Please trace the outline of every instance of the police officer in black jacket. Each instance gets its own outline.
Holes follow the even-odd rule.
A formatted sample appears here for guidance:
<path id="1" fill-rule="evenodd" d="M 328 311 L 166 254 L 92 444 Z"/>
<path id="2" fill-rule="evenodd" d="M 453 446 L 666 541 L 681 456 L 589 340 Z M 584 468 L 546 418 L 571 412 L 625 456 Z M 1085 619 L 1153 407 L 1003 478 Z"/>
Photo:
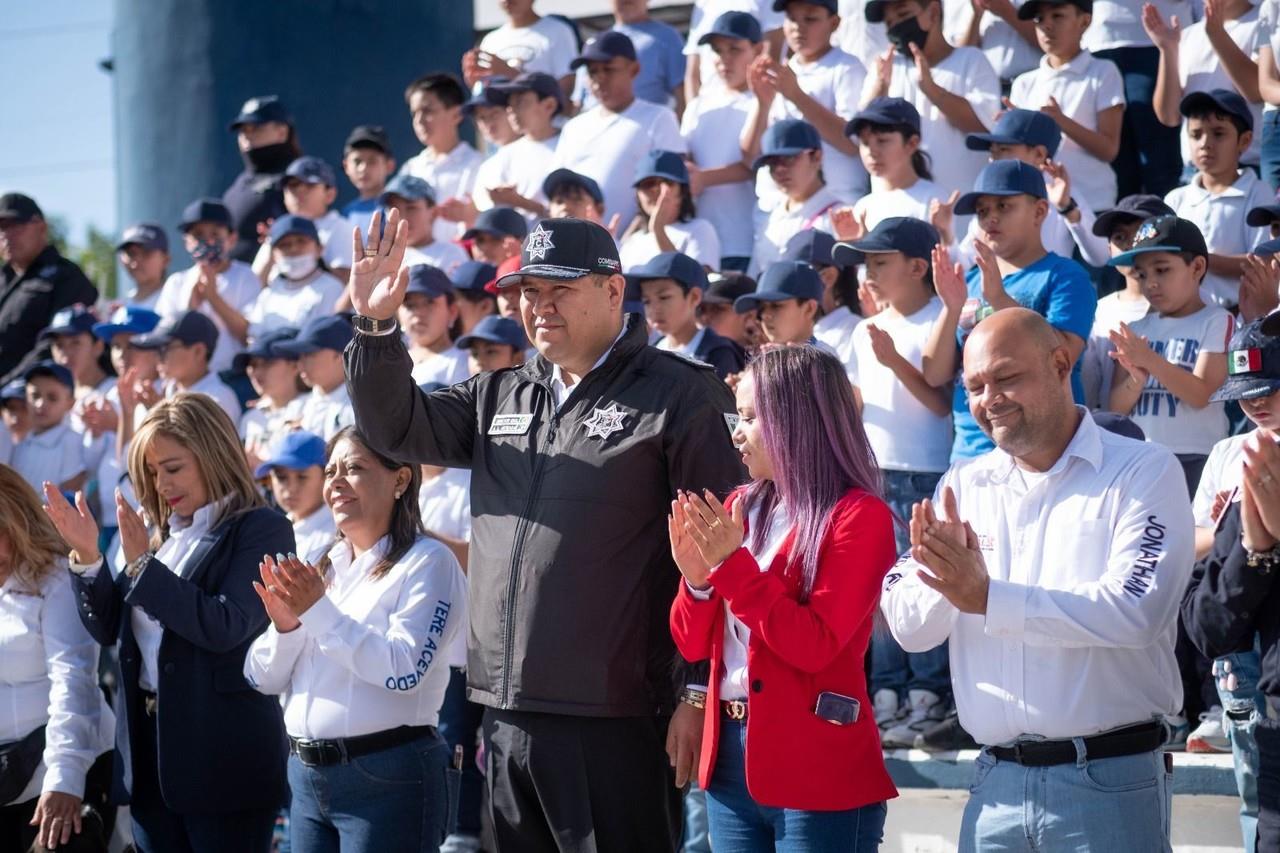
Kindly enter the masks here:
<path id="1" fill-rule="evenodd" d="M 33 199 L 20 193 L 8 193 L 0 196 L 0 258 L 6 262 L 0 269 L 0 386 L 23 375 L 29 366 L 48 356 L 47 344 L 37 346 L 40 331 L 47 327 L 54 314 L 63 308 L 78 303 L 91 306 L 97 301 L 98 291 L 76 264 L 62 256 L 49 241 L 48 225 L 39 207 Z"/>
<path id="2" fill-rule="evenodd" d="M 469 569 L 471 597 L 467 695 L 486 707 L 483 729 L 495 835 L 501 851 L 671 851 L 677 840 L 678 799 L 663 750 L 664 720 L 673 707 L 673 647 L 665 620 L 680 578 L 670 558 L 665 516 L 678 489 L 724 492 L 745 476 L 730 439 L 735 407 L 727 388 L 706 365 L 649 347 L 643 322 L 622 312 L 625 286 L 614 241 L 600 225 L 577 219 L 542 219 L 524 241 L 520 270 L 499 280 L 499 287 L 518 288 L 525 329 L 540 355 L 519 368 L 483 374 L 427 395 L 411 381 L 411 363 L 393 321 L 408 282 L 401 263 L 407 230 L 394 211 L 384 233 L 375 217 L 368 248 L 357 237 L 351 291 L 358 333 L 346 353 L 348 381 L 358 424 L 378 449 L 403 460 L 471 469 L 473 532 Z"/>
<path id="3" fill-rule="evenodd" d="M 233 259 L 251 263 L 257 254 L 261 240 L 259 226 L 287 213 L 283 200 L 282 183 L 287 166 L 302 153 L 290 115 L 282 102 L 274 94 L 249 99 L 243 105 L 239 115 L 230 123 L 230 129 L 237 134 L 237 142 L 245 167 L 221 197 L 231 214 L 237 241 L 231 253 Z"/>

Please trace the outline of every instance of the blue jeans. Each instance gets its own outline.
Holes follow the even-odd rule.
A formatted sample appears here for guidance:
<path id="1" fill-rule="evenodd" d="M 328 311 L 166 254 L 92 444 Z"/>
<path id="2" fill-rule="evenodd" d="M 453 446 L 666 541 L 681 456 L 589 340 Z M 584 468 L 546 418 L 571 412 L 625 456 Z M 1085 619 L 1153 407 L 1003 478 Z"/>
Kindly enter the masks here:
<path id="1" fill-rule="evenodd" d="M 1280 110 L 1272 110 L 1264 112 L 1260 152 L 1262 178 L 1273 191 L 1280 190 Z"/>
<path id="2" fill-rule="evenodd" d="M 1084 758 L 1083 742 L 1077 738 L 1077 762 L 1046 767 L 1025 767 L 1013 762 L 995 760 L 986 748 L 979 754 L 963 817 L 958 848 L 959 853 L 1097 853 L 1101 851 L 1129 851 L 1136 853 L 1170 851 L 1172 775 L 1165 770 L 1165 754 L 1159 751 L 1091 761 Z"/>
<path id="3" fill-rule="evenodd" d="M 881 689 L 893 690 L 904 699 L 909 689 L 925 689 L 945 698 L 950 695 L 949 656 L 947 643 L 925 652 L 906 653 L 885 629 L 877 629 L 871 638 L 871 662 L 870 685 L 872 694 Z M 903 523 L 895 526 L 895 536 L 899 552 L 904 553 L 910 546 L 908 533 L 905 524 L 909 521 L 913 504 L 933 496 L 942 475 L 938 473 L 883 470 L 884 497 L 889 506 Z"/>
<path id="4" fill-rule="evenodd" d="M 1117 177 L 1118 198 L 1141 192 L 1164 196 L 1178 184 L 1182 166 L 1179 141 L 1180 128 L 1164 126 L 1155 115 L 1153 102 L 1160 52 L 1154 47 L 1125 47 L 1095 52 L 1098 58 L 1113 62 L 1121 73 L 1127 105 L 1123 115 L 1120 149 L 1112 165 Z"/>
<path id="5" fill-rule="evenodd" d="M 288 777 L 292 795 L 290 815 L 291 848 L 299 853 L 375 853 L 382 851 L 436 851 L 452 827 L 456 802 L 457 772 L 451 767 L 449 746 L 436 734 L 391 748 L 355 758 L 345 763 L 321 767 L 307 767 L 294 755 L 288 759 Z"/>
<path id="6" fill-rule="evenodd" d="M 466 676 L 464 670 L 453 668 L 439 715 L 439 730 L 453 754 L 459 745 L 464 750 L 458 800 L 456 833 L 478 837 L 481 832 L 481 816 L 484 780 L 476 762 L 479 731 L 483 716 L 483 707 L 466 699 Z"/>
<path id="7" fill-rule="evenodd" d="M 684 832 L 681 853 L 711 853 L 708 828 L 706 795 L 695 780 L 689 784 L 683 799 L 684 811 Z"/>
<path id="8" fill-rule="evenodd" d="M 752 799 L 747 789 L 745 769 L 745 723 L 724 719 L 721 723 L 718 755 L 706 796 L 710 835 L 715 853 L 871 853 L 879 850 L 888 809 L 883 802 L 841 811 L 814 811 L 761 806 Z"/>
<path id="9" fill-rule="evenodd" d="M 1255 651 L 1237 653 L 1220 658 L 1217 662 L 1229 662 L 1238 682 L 1235 691 L 1221 686 L 1221 680 L 1215 679 L 1220 702 L 1224 712 L 1223 725 L 1232 748 L 1237 789 L 1241 798 L 1240 823 L 1246 853 L 1254 853 L 1257 829 L 1258 807 L 1257 779 L 1259 760 L 1255 731 L 1260 714 L 1265 707 L 1264 699 L 1257 689 L 1257 682 L 1260 675 L 1260 654 Z"/>

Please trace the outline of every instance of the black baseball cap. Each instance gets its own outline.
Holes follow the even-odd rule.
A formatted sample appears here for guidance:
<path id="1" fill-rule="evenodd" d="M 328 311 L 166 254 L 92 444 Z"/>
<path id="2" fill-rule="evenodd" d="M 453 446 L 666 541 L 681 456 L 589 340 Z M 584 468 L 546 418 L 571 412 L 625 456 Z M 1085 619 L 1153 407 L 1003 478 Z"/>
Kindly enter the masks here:
<path id="1" fill-rule="evenodd" d="M 1109 236 L 1118 224 L 1135 221 L 1142 221 L 1164 215 L 1174 215 L 1175 211 L 1159 196 L 1146 194 L 1132 194 L 1119 200 L 1115 206 L 1099 213 L 1091 229 L 1094 235 L 1105 238 Z"/>
<path id="2" fill-rule="evenodd" d="M 1199 256 L 1208 256 L 1208 249 L 1201 230 L 1193 222 L 1171 215 L 1164 215 L 1145 220 L 1135 234 L 1133 246 L 1130 250 L 1108 260 L 1108 266 L 1132 266 L 1135 258 L 1142 254 L 1159 252 L 1188 253 Z"/>
<path id="3" fill-rule="evenodd" d="M 740 297 L 754 292 L 756 288 L 756 281 L 743 273 L 718 273 L 708 276 L 708 285 L 703 294 L 702 303 L 716 305 L 731 305 Z"/>
<path id="4" fill-rule="evenodd" d="M 782 302 L 790 299 L 809 300 L 820 300 L 824 292 L 824 287 L 821 279 L 810 264 L 799 261 L 777 261 L 770 265 L 757 284 L 755 291 L 735 299 L 734 306 L 736 313 L 746 313 L 759 307 L 760 302 Z"/>
<path id="5" fill-rule="evenodd" d="M 408 280 L 406 293 L 421 293 L 434 298 L 454 292 L 453 284 L 445 272 L 437 267 L 429 264 L 414 264 L 408 268 Z"/>
<path id="6" fill-rule="evenodd" d="M 195 225 L 201 222 L 208 222 L 223 226 L 229 229 L 233 228 L 232 220 L 229 210 L 221 200 L 214 198 L 201 198 L 190 203 L 184 208 L 178 230 L 185 232 Z"/>
<path id="7" fill-rule="evenodd" d="M 242 373 L 252 359 L 271 359 L 282 358 L 288 360 L 297 360 L 297 354 L 285 353 L 278 350 L 277 345 L 295 339 L 299 332 L 298 328 L 290 326 L 286 326 L 272 329 L 256 337 L 247 348 L 233 357 L 232 365 L 233 369 L 230 373 L 235 374 Z"/>
<path id="8" fill-rule="evenodd" d="M 496 278 L 497 268 L 492 264 L 483 261 L 469 260 L 457 266 L 449 277 L 456 292 L 477 294 L 487 297 L 491 295 L 485 290 L 485 286 Z"/>
<path id="9" fill-rule="evenodd" d="M 1003 112 L 990 132 L 969 134 L 965 139 L 966 148 L 973 150 L 989 150 L 993 144 L 1043 146 L 1052 158 L 1057 152 L 1061 142 L 1061 130 L 1056 121 L 1048 115 L 1037 110 L 1012 109 Z"/>
<path id="10" fill-rule="evenodd" d="M 11 192 L 0 196 L 0 220 L 14 220 L 20 222 L 26 222 L 38 218 L 44 218 L 41 210 L 35 201 L 30 197 L 21 193 Z"/>
<path id="11" fill-rule="evenodd" d="M 930 223 L 910 217 L 890 217 L 879 222 L 872 230 L 859 240 L 837 244 L 832 255 L 839 266 L 850 266 L 863 263 L 867 254 L 901 252 L 905 257 L 930 260 L 934 248 L 940 241 L 939 234 Z"/>
<path id="12" fill-rule="evenodd" d="M 628 282 L 638 285 L 645 281 L 664 279 L 672 279 L 682 286 L 686 292 L 691 289 L 705 290 L 708 285 L 707 276 L 701 264 L 688 255 L 675 251 L 659 253 L 644 264 L 630 270 L 626 275 Z"/>
<path id="13" fill-rule="evenodd" d="M 229 130 L 236 130 L 242 125 L 251 124 L 255 125 L 274 121 L 279 122 L 292 126 L 294 122 L 287 109 L 277 95 L 266 95 L 251 98 L 244 102 L 239 113 L 229 126 Z"/>
<path id="14" fill-rule="evenodd" d="M 574 280 L 590 274 L 614 275 L 622 272 L 616 243 L 608 231 L 597 223 L 575 218 L 541 219 L 523 242 L 519 269 L 498 279 L 495 285 L 499 288 L 518 285 L 525 276 L 565 281 Z"/>
<path id="15" fill-rule="evenodd" d="M 464 232 L 463 239 L 473 239 L 483 233 L 500 237 L 511 237 L 522 241 L 528 234 L 528 224 L 524 216 L 511 207 L 493 207 L 479 213 L 473 225 Z"/>
<path id="16" fill-rule="evenodd" d="M 162 226 L 154 223 L 144 222 L 129 226 L 123 233 L 116 246 L 116 250 L 120 251 L 131 245 L 137 245 L 149 250 L 157 250 L 168 252 L 169 248 L 168 238 Z"/>
<path id="17" fill-rule="evenodd" d="M 895 97 L 877 97 L 845 124 L 845 136 L 855 137 L 864 125 L 870 125 L 894 127 L 904 126 L 910 128 L 919 136 L 921 129 L 921 118 L 916 107 L 904 99 Z"/>
<path id="18" fill-rule="evenodd" d="M 349 319 L 342 315 L 326 315 L 311 319 L 304 324 L 294 338 L 278 342 L 274 347 L 274 351 L 283 357 L 295 357 L 327 349 L 342 352 L 350 342 L 354 334 L 354 329 Z"/>
<path id="19" fill-rule="evenodd" d="M 504 105 L 511 95 L 525 91 L 533 91 L 539 99 L 554 98 L 557 103 L 556 116 L 565 110 L 566 102 L 562 88 L 556 78 L 544 72 L 524 72 L 511 80 L 492 84 L 489 90 L 493 98 L 500 98 Z"/>
<path id="20" fill-rule="evenodd" d="M 869 0 L 864 7 L 864 17 L 868 23 L 883 23 L 886 9 L 892 0 Z"/>
<path id="21" fill-rule="evenodd" d="M 798 232 L 789 239 L 783 249 L 780 260 L 801 261 L 816 267 L 834 265 L 833 252 L 836 241 L 832 235 L 820 229 L 810 228 Z"/>
<path id="22" fill-rule="evenodd" d="M 1251 227 L 1263 227 L 1268 226 L 1274 222 L 1280 221 L 1280 204 L 1271 204 L 1258 206 L 1251 209 L 1247 212 L 1246 219 L 1246 224 Z"/>
<path id="23" fill-rule="evenodd" d="M 1207 112 L 1219 112 L 1239 118 L 1250 131 L 1254 130 L 1254 119 L 1247 101 L 1235 91 L 1224 89 L 1213 89 L 1207 91 L 1193 92 L 1185 96 L 1180 103 L 1179 110 L 1184 117 Z"/>
<path id="24" fill-rule="evenodd" d="M 1018 8 L 1017 14 L 1018 20 L 1029 21 L 1036 20 L 1044 6 L 1074 5 L 1086 14 L 1092 14 L 1093 8 L 1092 0 L 1029 0 Z"/>
<path id="25" fill-rule="evenodd" d="M 1267 318 L 1261 318 L 1243 326 L 1234 334 L 1228 346 L 1227 360 L 1228 378 L 1210 398 L 1212 402 L 1258 398 L 1268 396 L 1280 389 L 1280 338 L 1266 331 Z"/>
<path id="26" fill-rule="evenodd" d="M 558 168 L 550 173 L 544 180 L 542 187 L 543 193 L 548 199 L 552 198 L 558 189 L 568 186 L 578 187 L 584 191 L 598 204 L 604 204 L 603 194 L 598 183 L 590 177 L 566 168 Z"/>
<path id="27" fill-rule="evenodd" d="M 485 341 L 510 346 L 519 351 L 527 349 L 529 344 L 521 326 L 512 319 L 495 315 L 488 315 L 480 320 L 471 331 L 457 340 L 456 345 L 458 349 L 468 349 L 477 341 Z"/>
<path id="28" fill-rule="evenodd" d="M 698 41 L 699 45 L 709 44 L 715 37 L 722 37 L 746 40 L 754 44 L 761 42 L 763 38 L 762 28 L 758 20 L 750 13 L 739 11 L 729 11 L 718 16 L 712 25 L 711 29 L 701 36 Z"/>
<path id="29" fill-rule="evenodd" d="M 205 344 L 207 352 L 211 357 L 218 339 L 218 329 L 209 317 L 199 311 L 189 310 L 180 313 L 162 322 L 151 332 L 136 336 L 130 342 L 134 348 L 148 350 L 158 350 L 172 342 L 177 341 L 188 346 L 198 343 Z"/>
<path id="30" fill-rule="evenodd" d="M 388 156 L 393 156 L 389 138 L 384 128 L 378 125 L 359 125 L 354 128 L 348 136 L 344 144 L 344 151 L 362 147 L 375 149 Z"/>
<path id="31" fill-rule="evenodd" d="M 621 57 L 633 61 L 637 59 L 634 43 L 626 34 L 615 30 L 606 30 L 585 43 L 580 54 L 570 62 L 570 69 L 574 70 L 590 62 L 607 62 L 614 58 Z"/>
<path id="32" fill-rule="evenodd" d="M 955 205 L 954 212 L 960 215 L 975 214 L 977 200 L 983 196 L 1006 196 L 1029 195 L 1037 199 L 1048 199 L 1044 178 L 1040 170 L 1019 160 L 1001 160 L 988 163 L 979 174 L 972 191 L 961 196 Z"/>

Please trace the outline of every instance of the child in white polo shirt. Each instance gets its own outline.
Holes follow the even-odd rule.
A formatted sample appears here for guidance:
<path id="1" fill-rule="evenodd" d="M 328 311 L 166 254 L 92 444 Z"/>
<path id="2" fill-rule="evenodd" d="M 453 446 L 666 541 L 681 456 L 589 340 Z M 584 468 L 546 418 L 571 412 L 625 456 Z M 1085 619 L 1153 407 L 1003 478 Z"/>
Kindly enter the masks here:
<path id="1" fill-rule="evenodd" d="M 757 275 L 780 257 L 789 240 L 800 231 L 812 228 L 832 232 L 830 213 L 841 204 L 841 199 L 826 187 L 823 178 L 823 156 L 821 140 L 815 128 L 802 120 L 785 119 L 768 127 L 761 141 L 761 152 L 753 164 L 754 169 L 767 167 L 771 178 L 784 195 L 784 199 L 770 210 L 765 225 L 756 236 L 751 263 L 752 275 Z"/>
<path id="2" fill-rule="evenodd" d="M 541 189 L 544 179 L 553 169 L 560 131 L 553 121 L 564 112 L 567 103 L 556 80 L 546 73 L 534 72 L 523 74 L 508 83 L 495 84 L 490 90 L 496 98 L 502 98 L 510 125 L 521 136 L 494 153 L 490 159 L 493 168 L 486 170 L 495 183 L 482 185 L 493 205 L 514 207 L 532 224 L 545 215 L 547 200 Z"/>
<path id="3" fill-rule="evenodd" d="M 1071 173 L 1078 197 L 1094 210 L 1110 207 L 1116 202 L 1117 180 L 1109 165 L 1119 151 L 1125 101 L 1123 81 L 1115 64 L 1096 58 L 1081 47 L 1082 38 L 1091 21 L 1092 0 L 1030 0 L 1021 6 L 1018 13 L 1021 18 L 1035 21 L 1037 37 L 1045 54 L 1038 68 L 1019 76 L 1013 83 L 1009 101 L 1016 107 L 1047 112 L 1058 124 L 1064 137 L 1057 158 Z"/>
<path id="4" fill-rule="evenodd" d="M 404 258 L 404 265 L 424 263 L 436 266 L 450 274 L 469 259 L 465 251 L 451 239 L 440 239 L 435 225 L 439 220 L 436 191 L 426 180 L 411 175 L 399 174 L 389 182 L 380 200 L 385 208 L 398 210 L 408 228 L 408 245 Z"/>
<path id="5" fill-rule="evenodd" d="M 266 459 L 255 467 L 254 476 L 260 480 L 269 478 L 273 497 L 278 507 L 286 513 L 293 526 L 297 556 L 309 564 L 314 564 L 335 544 L 337 533 L 332 512 L 323 501 L 325 452 L 325 440 L 316 434 L 300 430 L 283 433 L 276 438 Z"/>
<path id="6" fill-rule="evenodd" d="M 469 196 L 473 189 L 477 170 L 484 159 L 471 145 L 460 138 L 459 129 L 463 120 L 462 107 L 469 97 L 460 82 L 450 74 L 432 73 L 415 80 L 406 88 L 405 97 L 415 134 L 424 147 L 422 151 L 405 162 L 398 175 L 417 177 L 427 182 L 434 190 L 439 201 Z M 433 223 L 434 239 L 444 242 L 457 238 L 466 227 L 439 216 Z"/>
<path id="7" fill-rule="evenodd" d="M 330 165 L 319 157 L 307 155 L 294 160 L 287 168 L 283 184 L 285 206 L 289 214 L 310 220 L 314 225 L 322 251 L 321 256 L 330 273 L 341 282 L 346 282 L 352 263 L 352 223 L 336 210 L 331 207 L 337 195 L 336 174 Z M 265 240 L 252 264 L 264 284 L 269 283 L 279 271 L 273 261 L 271 240 Z"/>
<path id="8" fill-rule="evenodd" d="M 861 159 L 870 175 L 872 189 L 849 210 L 840 208 L 832 217 L 838 240 L 858 240 L 886 218 L 904 216 L 927 221 L 932 203 L 940 199 L 941 191 L 932 180 L 931 159 L 921 148 L 921 122 L 917 109 L 902 98 L 876 98 L 851 119 L 845 130 L 858 142 Z"/>
<path id="9" fill-rule="evenodd" d="M 981 50 L 1005 86 L 1018 76 L 1035 68 L 1041 56 L 1033 22 L 1018 17 L 1018 10 L 1024 0 L 987 0 L 979 5 L 972 3 L 944 3 L 944 30 L 948 40 L 954 44 L 975 47 Z"/>
<path id="10" fill-rule="evenodd" d="M 31 419 L 31 430 L 13 449 L 12 466 L 37 492 L 42 492 L 43 482 L 52 482 L 60 491 L 72 492 L 83 488 L 89 474 L 83 456 L 83 437 L 72 429 L 69 416 L 74 403 L 74 381 L 69 370 L 52 362 L 46 361 L 35 364 L 25 373 L 26 397 Z"/>
<path id="11" fill-rule="evenodd" d="M 1180 105 L 1197 170 L 1190 183 L 1172 190 L 1165 199 L 1178 216 L 1193 222 L 1203 234 L 1209 251 L 1207 273 L 1201 286 L 1206 300 L 1233 310 L 1239 301 L 1239 280 L 1243 256 L 1269 237 L 1268 228 L 1248 226 L 1248 211 L 1274 200 L 1272 192 L 1249 168 L 1239 168 L 1239 159 L 1249 147 L 1252 137 L 1252 113 L 1244 99 L 1234 91 L 1219 89 L 1188 94 Z"/>

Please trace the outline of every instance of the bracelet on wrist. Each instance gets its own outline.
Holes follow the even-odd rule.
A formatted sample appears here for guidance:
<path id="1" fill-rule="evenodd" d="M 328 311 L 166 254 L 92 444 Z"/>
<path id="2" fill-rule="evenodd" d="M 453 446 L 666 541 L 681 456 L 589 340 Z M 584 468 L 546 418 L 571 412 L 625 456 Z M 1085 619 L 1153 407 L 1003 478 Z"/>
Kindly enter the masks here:
<path id="1" fill-rule="evenodd" d="M 1068 199 L 1067 204 L 1061 208 L 1057 208 L 1057 212 L 1062 216 L 1067 216 L 1073 212 L 1078 208 L 1078 204 L 1073 197 Z"/>
<path id="2" fill-rule="evenodd" d="M 704 692 L 685 687 L 680 694 L 679 699 L 682 703 L 687 704 L 697 709 L 702 710 L 706 707 L 707 694 Z"/>

